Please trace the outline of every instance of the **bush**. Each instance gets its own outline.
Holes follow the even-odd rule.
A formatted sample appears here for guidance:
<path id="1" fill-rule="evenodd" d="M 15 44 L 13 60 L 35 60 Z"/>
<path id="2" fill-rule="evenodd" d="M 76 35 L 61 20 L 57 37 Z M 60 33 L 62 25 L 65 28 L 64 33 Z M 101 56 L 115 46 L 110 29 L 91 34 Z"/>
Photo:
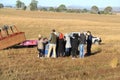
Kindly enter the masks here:
<path id="1" fill-rule="evenodd" d="M 39 10 L 44 11 L 48 11 L 47 8 L 42 8 Z"/>
<path id="2" fill-rule="evenodd" d="M 4 8 L 4 6 L 1 2 L 0 4 L 0 8 Z"/>

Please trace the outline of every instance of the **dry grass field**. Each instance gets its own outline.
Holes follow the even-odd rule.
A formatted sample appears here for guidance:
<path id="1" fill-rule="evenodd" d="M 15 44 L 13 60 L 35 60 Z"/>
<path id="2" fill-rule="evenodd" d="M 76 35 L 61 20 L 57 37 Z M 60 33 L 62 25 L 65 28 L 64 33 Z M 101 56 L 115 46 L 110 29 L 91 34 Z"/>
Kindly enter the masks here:
<path id="1" fill-rule="evenodd" d="M 85 14 L 65 13 L 44 12 L 38 11 L 32 11 L 34 12 L 29 11 L 25 11 L 9 9 L 0 9 L 0 26 L 2 26 L 6 24 L 9 25 L 16 25 L 19 29 L 20 31 L 24 31 L 26 34 L 26 38 L 29 39 L 37 39 L 38 35 L 38 34 L 42 34 L 45 37 L 49 37 L 49 35 L 51 31 L 51 29 L 55 29 L 59 32 L 68 33 L 66 32 L 77 31 L 85 31 L 89 30 L 91 31 L 93 35 L 98 36 L 102 38 L 102 44 L 100 45 L 93 45 L 92 48 L 92 53 L 93 55 L 89 57 L 85 57 L 84 59 L 79 59 L 72 60 L 71 57 L 52 59 L 39 59 L 37 56 L 37 52 L 36 47 L 34 48 L 24 48 L 12 49 L 4 50 L 0 51 L 0 80 L 120 80 L 120 28 L 120 15 L 105 15 Z"/>

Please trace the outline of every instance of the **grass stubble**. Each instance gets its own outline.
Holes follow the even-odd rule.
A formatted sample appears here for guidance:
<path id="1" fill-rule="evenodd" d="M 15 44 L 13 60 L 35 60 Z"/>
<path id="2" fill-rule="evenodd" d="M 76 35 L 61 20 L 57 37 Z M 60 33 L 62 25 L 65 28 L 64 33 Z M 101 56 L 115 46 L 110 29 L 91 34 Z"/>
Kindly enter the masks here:
<path id="1" fill-rule="evenodd" d="M 89 57 L 85 57 L 84 59 L 79 59 L 72 60 L 71 57 L 60 58 L 54 59 L 42 59 L 42 60 L 37 57 L 37 51 L 36 47 L 34 48 L 11 49 L 5 50 L 0 51 L 0 80 L 119 80 L 120 78 L 120 65 L 119 67 L 120 61 L 120 54 L 119 50 L 120 46 L 120 15 L 105 15 L 85 14 L 65 13 L 44 12 L 40 11 L 32 11 L 34 12 L 29 11 L 25 11 L 9 9 L 0 9 L 0 26 L 2 26 L 6 24 L 9 25 L 16 25 L 19 29 L 20 31 L 24 31 L 26 34 L 26 38 L 29 39 L 37 39 L 38 35 L 38 34 L 42 34 L 45 37 L 49 37 L 49 35 L 51 31 L 51 29 L 55 29 L 60 32 L 67 33 L 73 31 L 77 31 L 75 32 L 81 31 L 85 31 L 89 30 L 96 36 L 100 36 L 102 39 L 102 44 L 100 45 L 93 45 L 92 47 L 92 51 L 93 55 Z"/>

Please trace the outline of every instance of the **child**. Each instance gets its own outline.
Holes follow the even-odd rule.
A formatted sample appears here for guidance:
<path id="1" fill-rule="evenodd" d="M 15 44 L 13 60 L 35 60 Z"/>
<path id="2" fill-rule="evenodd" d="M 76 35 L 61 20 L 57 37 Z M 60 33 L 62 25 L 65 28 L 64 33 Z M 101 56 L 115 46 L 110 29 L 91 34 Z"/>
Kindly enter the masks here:
<path id="1" fill-rule="evenodd" d="M 39 52 L 38 57 L 40 58 L 44 57 L 44 41 L 42 36 L 40 34 L 38 38 L 37 48 Z"/>

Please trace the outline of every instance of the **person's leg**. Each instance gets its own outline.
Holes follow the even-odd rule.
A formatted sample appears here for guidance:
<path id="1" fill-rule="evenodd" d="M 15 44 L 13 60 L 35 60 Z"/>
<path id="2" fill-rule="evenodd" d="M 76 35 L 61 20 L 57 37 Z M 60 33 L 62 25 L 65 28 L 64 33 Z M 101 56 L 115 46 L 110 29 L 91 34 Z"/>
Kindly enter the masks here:
<path id="1" fill-rule="evenodd" d="M 75 59 L 76 57 L 76 51 L 77 53 L 76 49 L 73 49 L 72 52 L 72 59 Z"/>
<path id="2" fill-rule="evenodd" d="M 68 55 L 69 48 L 66 48 L 65 51 L 65 56 L 69 56 Z"/>
<path id="3" fill-rule="evenodd" d="M 72 50 L 72 58 L 74 58 L 74 50 Z"/>
<path id="4" fill-rule="evenodd" d="M 64 56 L 66 56 L 67 52 L 67 48 L 65 48 L 65 52 Z"/>
<path id="5" fill-rule="evenodd" d="M 62 52 L 62 57 L 64 57 L 66 53 L 65 51 L 65 47 L 64 50 Z"/>
<path id="6" fill-rule="evenodd" d="M 89 54 L 89 44 L 87 44 L 87 57 Z"/>
<path id="7" fill-rule="evenodd" d="M 43 57 L 44 56 L 43 51 L 43 49 L 39 49 L 39 57 Z"/>
<path id="8" fill-rule="evenodd" d="M 79 51 L 80 49 L 79 53 L 81 59 L 82 55 L 82 53 L 81 55 L 82 51 L 82 45 L 80 43 L 79 49 L 80 47 Z"/>
<path id="9" fill-rule="evenodd" d="M 59 49 L 55 52 L 57 52 L 57 56 L 60 57 L 60 50 Z"/>
<path id="10" fill-rule="evenodd" d="M 39 55 L 38 53 L 38 57 L 41 57 L 41 51 L 42 50 L 38 49 Z"/>
<path id="11" fill-rule="evenodd" d="M 84 44 L 82 44 L 82 58 L 84 58 Z"/>
<path id="12" fill-rule="evenodd" d="M 91 56 L 91 48 L 92 44 L 90 44 L 89 47 L 89 53 Z"/>
<path id="13" fill-rule="evenodd" d="M 83 48 L 84 48 L 83 44 L 80 44 L 80 58 L 82 58 L 84 54 L 84 52 Z"/>
<path id="14" fill-rule="evenodd" d="M 56 58 L 56 44 L 54 44 L 53 47 L 53 57 Z"/>
<path id="15" fill-rule="evenodd" d="M 64 55 L 64 48 L 62 46 L 61 51 L 61 57 L 65 56 Z"/>
<path id="16" fill-rule="evenodd" d="M 68 56 L 70 56 L 70 48 L 68 48 Z"/>
<path id="17" fill-rule="evenodd" d="M 45 50 L 43 48 L 43 51 L 42 56 L 45 57 Z"/>
<path id="18" fill-rule="evenodd" d="M 75 49 L 74 56 L 75 59 L 77 56 L 77 51 L 79 50 Z"/>
<path id="19" fill-rule="evenodd" d="M 48 55 L 47 56 L 49 59 L 51 51 L 53 47 L 52 44 L 49 44 Z"/>
<path id="20" fill-rule="evenodd" d="M 87 55 L 87 45 L 84 45 L 84 56 Z"/>
<path id="21" fill-rule="evenodd" d="M 87 54 L 88 56 L 91 55 L 91 44 L 87 44 Z"/>
<path id="22" fill-rule="evenodd" d="M 71 52 L 72 57 L 74 57 L 74 49 L 72 49 Z"/>
<path id="23" fill-rule="evenodd" d="M 41 56 L 44 57 L 44 49 L 41 49 Z"/>

